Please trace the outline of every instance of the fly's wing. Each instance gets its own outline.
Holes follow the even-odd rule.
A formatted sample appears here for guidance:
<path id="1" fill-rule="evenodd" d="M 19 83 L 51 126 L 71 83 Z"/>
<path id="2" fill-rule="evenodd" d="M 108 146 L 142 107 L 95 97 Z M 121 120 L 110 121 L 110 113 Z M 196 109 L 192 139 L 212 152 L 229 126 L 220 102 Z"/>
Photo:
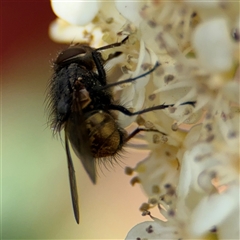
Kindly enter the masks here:
<path id="1" fill-rule="evenodd" d="M 65 131 L 73 149 L 75 153 L 81 161 L 92 182 L 95 184 L 96 182 L 96 178 L 95 161 L 91 153 L 91 151 L 88 139 L 89 138 L 85 124 L 83 114 L 81 109 L 83 104 L 80 97 L 81 95 L 79 91 L 74 91 L 72 107 L 70 116 L 69 117 L 65 127 Z"/>
<path id="2" fill-rule="evenodd" d="M 65 134 L 65 144 L 67 157 L 68 167 L 69 178 L 71 194 L 73 210 L 74 210 L 74 215 L 77 223 L 79 224 L 79 213 L 78 196 L 76 180 L 75 172 L 71 156 L 70 152 L 69 147 L 68 141 L 66 133 Z"/>
<path id="3" fill-rule="evenodd" d="M 71 112 L 69 117 L 65 124 L 65 144 L 67 157 L 69 177 L 70 186 L 72 202 L 74 213 L 75 218 L 77 223 L 79 223 L 79 210 L 78 199 L 77 186 L 76 181 L 75 172 L 71 156 L 69 146 L 69 140 L 75 153 L 81 161 L 84 167 L 93 183 L 96 183 L 96 179 L 95 162 L 92 156 L 90 146 L 88 140 L 88 134 L 86 129 L 83 115 L 82 111 L 82 107 L 88 104 L 89 98 L 86 90 L 81 83 L 79 78 L 74 84 L 73 98 L 71 108 Z"/>

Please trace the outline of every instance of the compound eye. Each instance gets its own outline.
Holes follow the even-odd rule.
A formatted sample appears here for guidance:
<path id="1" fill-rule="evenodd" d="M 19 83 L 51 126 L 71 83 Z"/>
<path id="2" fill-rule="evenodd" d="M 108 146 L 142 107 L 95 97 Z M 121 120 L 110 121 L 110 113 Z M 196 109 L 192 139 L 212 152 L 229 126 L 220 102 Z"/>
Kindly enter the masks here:
<path id="1" fill-rule="evenodd" d="M 75 47 L 73 48 L 69 48 L 61 52 L 57 58 L 55 62 L 57 64 L 66 63 L 64 62 L 75 60 L 82 57 L 86 54 L 86 49 L 82 48 L 79 48 Z"/>

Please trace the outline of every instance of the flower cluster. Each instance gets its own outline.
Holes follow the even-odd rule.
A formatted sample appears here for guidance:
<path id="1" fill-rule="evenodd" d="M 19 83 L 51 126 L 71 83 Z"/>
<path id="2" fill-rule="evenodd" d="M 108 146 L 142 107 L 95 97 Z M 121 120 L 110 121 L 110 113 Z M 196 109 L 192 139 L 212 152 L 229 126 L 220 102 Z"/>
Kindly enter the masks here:
<path id="1" fill-rule="evenodd" d="M 151 151 L 150 155 L 138 164 L 134 169 L 126 168 L 128 174 L 136 174 L 132 180 L 132 184 L 139 183 L 149 198 L 140 209 L 153 220 L 140 223 L 131 229 L 125 239 L 239 239 L 239 151 L 240 147 L 239 136 L 239 81 L 240 74 L 239 65 L 239 34 L 240 29 L 239 6 L 237 2 L 217 0 L 213 2 L 190 1 L 147 1 L 123 2 L 118 1 L 102 2 L 98 1 L 92 2 L 61 3 L 52 1 L 53 10 L 60 17 L 50 27 L 50 35 L 54 40 L 72 42 L 72 40 L 79 42 L 86 41 L 95 47 L 108 43 L 116 42 L 120 36 L 129 36 L 127 43 L 119 47 L 123 54 L 117 63 L 113 61 L 111 67 L 120 69 L 121 74 L 117 75 L 115 69 L 115 81 L 130 77 L 135 77 L 149 69 L 158 61 L 160 65 L 153 74 L 145 76 L 143 80 L 123 85 L 114 90 L 119 93 L 121 103 L 135 111 L 155 105 L 168 104 L 175 105 L 160 111 L 154 111 L 131 118 L 119 114 L 119 121 L 124 127 L 135 121 L 147 128 L 154 128 L 160 132 L 146 133 L 145 137 Z M 152 216 L 149 210 L 154 207 L 159 208 L 159 218 Z"/>

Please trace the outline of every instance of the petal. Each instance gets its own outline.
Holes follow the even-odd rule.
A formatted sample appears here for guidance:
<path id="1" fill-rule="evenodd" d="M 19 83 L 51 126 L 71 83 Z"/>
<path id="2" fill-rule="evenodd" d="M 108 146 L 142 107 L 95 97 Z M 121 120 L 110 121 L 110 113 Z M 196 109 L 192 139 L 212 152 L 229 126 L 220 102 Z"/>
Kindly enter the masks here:
<path id="1" fill-rule="evenodd" d="M 92 21 L 93 18 L 95 17 L 99 10 L 101 3 L 97 1 L 92 2 L 80 1 L 74 1 L 76 2 L 68 1 L 51 1 L 51 5 L 54 12 L 58 17 L 66 21 L 71 24 L 75 25 L 79 25 L 83 26 Z"/>
<path id="2" fill-rule="evenodd" d="M 207 232 L 215 226 L 217 226 L 227 220 L 230 214 L 237 210 L 239 206 L 239 189 L 237 186 L 233 186 L 221 194 L 216 194 L 203 198 L 199 205 L 195 209 L 191 217 L 190 226 L 191 231 L 195 236 L 199 236 Z"/>
<path id="3" fill-rule="evenodd" d="M 235 103 L 236 103 L 240 104 L 239 86 L 240 88 L 239 83 L 240 82 L 230 82 L 226 84 L 222 90 L 224 95 L 231 101 Z"/>
<path id="4" fill-rule="evenodd" d="M 70 43 L 80 43 L 84 42 L 84 43 L 88 42 L 90 46 L 97 48 L 98 47 L 102 46 L 104 43 L 102 39 L 102 35 L 103 35 L 101 28 L 98 27 L 91 23 L 88 24 L 84 26 L 80 26 L 74 25 L 69 24 L 63 20 L 58 18 L 50 24 L 49 29 L 49 35 L 51 39 L 57 42 L 65 43 L 69 44 Z"/>
<path id="5" fill-rule="evenodd" d="M 177 239 L 179 238 L 178 234 L 175 230 L 174 228 L 166 227 L 164 223 L 152 221 L 147 221 L 138 224 L 131 229 L 127 235 L 125 239 L 126 240 L 146 239 L 148 240 L 157 239 Z"/>
<path id="6" fill-rule="evenodd" d="M 136 1 L 134 2 L 128 1 L 130 2 L 116 1 L 115 0 L 115 4 L 117 9 L 121 14 L 123 16 L 127 19 L 133 23 L 137 26 L 141 21 L 142 20 L 139 14 L 139 11 L 142 4 Z"/>
<path id="7" fill-rule="evenodd" d="M 191 165 L 189 160 L 188 159 L 189 152 L 186 152 L 184 158 L 184 159 L 181 165 L 181 169 L 180 174 L 178 186 L 178 197 L 181 198 L 185 198 L 187 195 L 188 194 L 191 183 L 193 177 L 191 171 Z"/>
<path id="8" fill-rule="evenodd" d="M 233 44 L 231 40 L 229 30 L 227 24 L 225 20 L 221 18 L 216 18 L 209 21 L 204 22 L 197 27 L 192 39 L 193 46 L 195 47 L 196 53 L 200 61 L 201 65 L 211 72 L 227 71 L 232 67 L 233 61 Z"/>
<path id="9" fill-rule="evenodd" d="M 239 230 L 240 229 L 239 206 L 238 209 L 231 214 L 218 228 L 218 233 L 219 239 L 223 239 L 221 240 L 228 239 L 240 239 L 240 235 Z"/>
<path id="10" fill-rule="evenodd" d="M 190 186 L 193 187 L 196 192 L 203 193 L 204 189 L 199 184 L 199 177 L 202 172 L 206 169 L 207 169 L 216 164 L 216 159 L 212 157 L 212 147 L 209 145 L 204 143 L 200 143 L 192 148 L 191 151 L 186 151 L 183 158 L 182 167 L 180 172 L 179 193 L 183 198 L 186 197 L 189 191 Z M 212 186 L 212 184 L 209 185 Z"/>

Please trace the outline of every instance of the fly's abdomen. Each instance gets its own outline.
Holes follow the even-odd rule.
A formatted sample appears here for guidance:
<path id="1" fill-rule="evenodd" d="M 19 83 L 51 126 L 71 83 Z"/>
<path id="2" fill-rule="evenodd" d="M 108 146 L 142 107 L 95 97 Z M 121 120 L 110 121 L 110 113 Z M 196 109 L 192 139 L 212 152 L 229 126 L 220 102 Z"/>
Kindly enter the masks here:
<path id="1" fill-rule="evenodd" d="M 87 117 L 85 121 L 89 136 L 89 140 L 91 148 L 92 153 L 94 158 L 102 158 L 112 156 L 116 154 L 122 147 L 122 131 L 124 131 L 125 130 L 120 130 L 113 116 L 106 112 L 100 111 L 98 111 L 93 113 L 88 117 Z"/>

